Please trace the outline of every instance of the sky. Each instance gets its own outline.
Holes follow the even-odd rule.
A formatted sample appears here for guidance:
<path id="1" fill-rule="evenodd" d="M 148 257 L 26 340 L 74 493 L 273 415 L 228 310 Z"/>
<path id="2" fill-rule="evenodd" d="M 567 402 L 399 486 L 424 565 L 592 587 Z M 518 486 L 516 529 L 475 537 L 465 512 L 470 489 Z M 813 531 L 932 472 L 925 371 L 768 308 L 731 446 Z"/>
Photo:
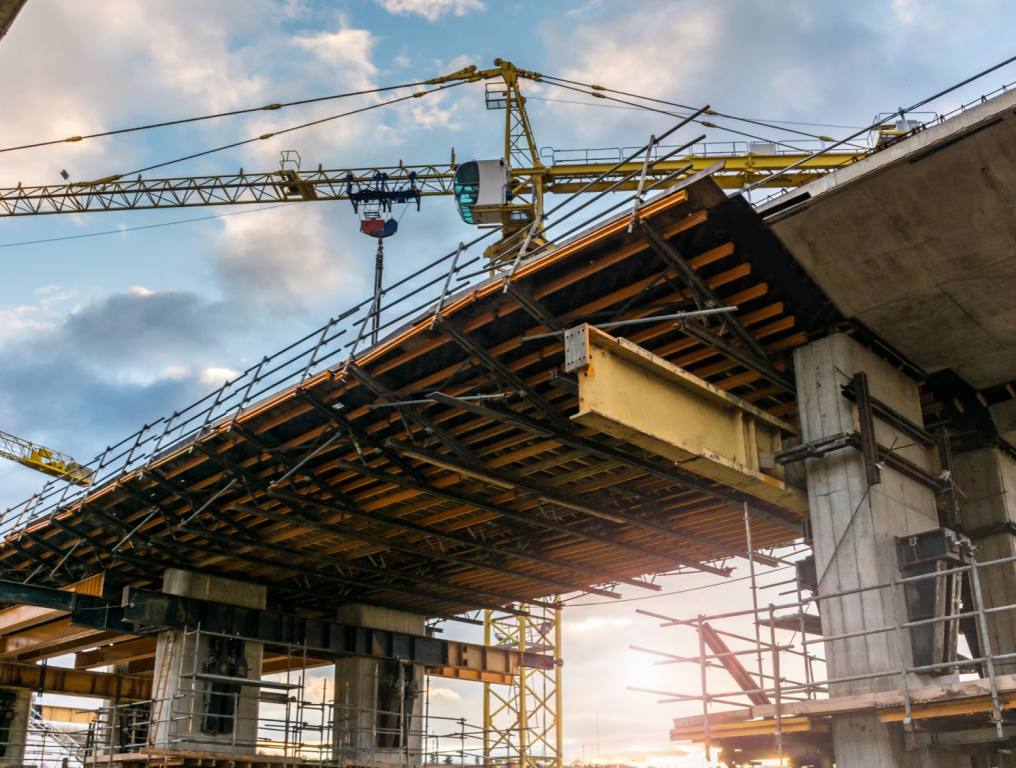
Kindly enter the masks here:
<path id="1" fill-rule="evenodd" d="M 842 137 L 883 113 L 914 102 L 1010 56 L 1016 6 L 1001 0 L 854 2 L 694 0 L 561 0 L 540 2 L 479 0 L 177 0 L 29 1 L 0 46 L 0 147 L 169 119 L 413 81 L 504 57 L 527 69 L 761 119 Z M 357 219 L 347 203 L 313 203 L 267 209 L 225 208 L 28 217 L 0 221 L 0 428 L 88 459 L 112 441 L 208 392 L 236 372 L 362 298 L 370 286 L 374 242 L 358 233 Z M 681 760 L 666 740 L 669 719 L 682 711 L 626 689 L 630 684 L 669 689 L 690 684 L 679 672 L 628 649 L 632 643 L 676 648 L 688 640 L 634 613 L 638 606 L 681 617 L 746 602 L 747 591 L 743 582 L 648 600 L 566 610 L 566 758 L 695 763 L 697 755 Z M 411 164 L 500 155 L 499 113 L 485 111 L 482 85 L 468 86 L 164 168 L 167 176 L 275 169 L 282 150 L 298 150 L 305 168 Z M 0 187 L 60 182 L 62 169 L 75 181 L 120 173 L 372 102 L 362 98 L 0 154 Z M 670 126 L 673 117 L 611 106 L 544 84 L 525 84 L 539 146 L 566 148 L 634 146 Z M 472 235 L 445 198 L 430 198 L 420 211 L 401 212 L 401 232 L 385 244 L 389 279 L 395 279 Z M 18 503 L 40 487 L 40 477 L 17 465 L 1 464 L 0 508 Z M 1016 78 L 1011 67 L 939 100 L 929 108 L 944 112 Z M 467 686 L 442 686 L 434 702 L 476 715 L 478 693 Z M 666 593 L 714 582 L 715 577 L 663 577 Z M 711 130 L 713 142 L 743 138 Z"/>

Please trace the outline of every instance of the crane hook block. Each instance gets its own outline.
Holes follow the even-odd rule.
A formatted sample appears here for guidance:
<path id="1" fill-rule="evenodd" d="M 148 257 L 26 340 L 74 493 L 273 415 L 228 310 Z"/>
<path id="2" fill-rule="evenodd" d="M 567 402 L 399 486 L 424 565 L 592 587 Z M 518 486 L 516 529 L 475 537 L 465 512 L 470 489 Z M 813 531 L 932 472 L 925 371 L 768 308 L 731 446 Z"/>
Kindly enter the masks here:
<path id="1" fill-rule="evenodd" d="M 392 217 L 386 220 L 378 218 L 361 219 L 360 226 L 361 233 L 380 239 L 392 236 L 398 231 L 398 221 Z"/>

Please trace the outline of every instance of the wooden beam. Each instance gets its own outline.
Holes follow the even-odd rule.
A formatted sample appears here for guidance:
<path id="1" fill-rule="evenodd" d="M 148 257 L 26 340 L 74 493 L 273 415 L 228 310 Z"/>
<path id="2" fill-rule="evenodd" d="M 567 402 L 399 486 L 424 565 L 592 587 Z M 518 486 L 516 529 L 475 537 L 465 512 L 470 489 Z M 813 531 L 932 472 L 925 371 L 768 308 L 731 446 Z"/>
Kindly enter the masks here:
<path id="1" fill-rule="evenodd" d="M 141 637 L 127 640 L 89 650 L 78 652 L 75 658 L 75 669 L 86 669 L 113 664 L 121 664 L 150 656 L 154 657 L 157 641 L 155 637 Z"/>
<path id="2" fill-rule="evenodd" d="M 878 709 L 885 709 L 904 706 L 902 691 L 894 690 L 787 703 L 781 704 L 781 713 L 785 715 L 807 715 L 811 716 L 839 714 Z M 910 689 L 912 705 L 952 702 L 963 699 L 977 699 L 991 694 L 990 682 L 986 678 L 966 681 L 952 682 Z M 1016 694 L 1016 673 L 996 677 L 997 687 L 1001 694 Z M 752 711 L 756 717 L 775 717 L 775 705 L 753 706 Z"/>

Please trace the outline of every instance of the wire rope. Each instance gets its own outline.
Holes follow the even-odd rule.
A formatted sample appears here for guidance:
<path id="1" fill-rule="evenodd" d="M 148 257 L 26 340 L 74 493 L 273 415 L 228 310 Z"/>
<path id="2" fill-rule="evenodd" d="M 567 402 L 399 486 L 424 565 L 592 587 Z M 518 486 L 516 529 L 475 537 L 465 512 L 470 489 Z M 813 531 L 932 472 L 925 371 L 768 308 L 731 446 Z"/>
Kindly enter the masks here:
<path id="1" fill-rule="evenodd" d="M 397 85 L 374 88 L 278 103 L 272 103 L 257 107 L 244 108 L 183 118 L 171 119 L 124 128 L 100 131 L 58 139 L 54 139 L 1 148 L 0 153 L 4 153 L 65 143 L 75 143 L 85 140 L 126 134 L 160 128 L 187 124 L 264 111 L 275 111 L 290 107 L 342 99 L 362 95 L 368 95 L 424 85 L 429 81 L 416 81 Z"/>
<path id="2" fill-rule="evenodd" d="M 434 88 L 416 92 L 344 112 L 294 125 L 275 131 L 211 148 L 147 166 L 127 172 L 104 177 L 95 181 L 84 183 L 85 185 L 107 183 L 131 176 L 197 158 L 283 135 L 336 120 L 431 94 L 459 86 L 469 81 L 459 81 L 442 85 Z"/>

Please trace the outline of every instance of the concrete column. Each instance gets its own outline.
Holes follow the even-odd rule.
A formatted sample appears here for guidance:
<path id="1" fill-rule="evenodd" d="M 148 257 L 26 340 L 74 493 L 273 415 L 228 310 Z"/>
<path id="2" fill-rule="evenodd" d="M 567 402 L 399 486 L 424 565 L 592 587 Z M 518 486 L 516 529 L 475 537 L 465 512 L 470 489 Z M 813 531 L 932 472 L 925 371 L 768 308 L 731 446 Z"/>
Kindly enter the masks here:
<path id="1" fill-rule="evenodd" d="M 953 456 L 954 479 L 960 491 L 960 515 L 964 531 L 969 531 L 976 546 L 976 559 L 981 562 L 1016 556 L 1016 537 L 1013 532 L 1016 527 L 1016 461 L 996 448 L 985 448 Z M 1016 562 L 983 568 L 979 571 L 985 607 L 998 607 L 1016 602 Z M 1016 611 L 992 613 L 987 616 L 988 636 L 992 654 L 1016 653 Z M 995 664 L 997 674 L 1016 674 L 1016 662 Z"/>
<path id="2" fill-rule="evenodd" d="M 209 680 L 208 675 L 261 679 L 263 645 L 244 641 L 238 650 L 234 641 L 196 632 L 190 627 L 187 631 L 175 629 L 160 633 L 157 643 L 153 684 L 153 722 L 148 736 L 152 744 L 163 749 L 250 754 L 256 749 L 259 688 L 255 685 L 237 685 Z M 266 608 L 266 586 L 168 568 L 164 575 L 163 589 L 166 593 L 252 608 Z"/>
<path id="3" fill-rule="evenodd" d="M 880 484 L 868 488 L 860 452 L 847 448 L 807 462 L 808 496 L 820 595 L 884 583 L 899 575 L 894 538 L 939 527 L 933 492 L 886 467 Z M 852 405 L 841 393 L 841 388 L 857 371 L 867 373 L 871 394 L 915 423 L 923 423 L 917 384 L 845 334 L 836 334 L 797 349 L 794 356 L 802 439 L 808 441 L 855 430 Z M 968 758 L 957 753 L 925 749 L 905 750 L 902 729 L 879 723 L 875 715 L 861 714 L 833 718 L 833 733 L 837 768 L 870 768 L 885 766 L 969 766 Z M 883 633 L 826 643 L 826 654 L 829 679 L 895 670 L 913 663 L 908 636 L 901 643 L 895 633 Z M 880 589 L 821 602 L 822 631 L 826 636 L 896 625 L 897 614 L 905 620 L 906 612 L 902 594 Z M 899 446 L 899 454 L 926 469 L 932 468 L 930 451 L 911 445 L 912 440 L 876 419 L 877 441 L 886 446 Z M 833 685 L 831 696 L 899 688 L 899 675 Z M 930 683 L 930 678 L 914 678 L 912 684 Z"/>
<path id="4" fill-rule="evenodd" d="M 20 766 L 24 763 L 32 703 L 32 691 L 25 689 L 4 688 L 0 690 L 0 723 L 4 723 L 0 730 L 0 747 L 3 751 L 0 757 L 0 765 L 11 766 Z"/>
<path id="5" fill-rule="evenodd" d="M 338 660 L 335 665 L 334 759 L 341 763 L 368 765 L 387 763 L 401 765 L 405 768 L 421 765 L 423 749 L 423 691 L 425 671 L 422 665 L 403 664 L 359 657 L 349 657 Z M 378 629 L 421 635 L 425 634 L 425 617 L 418 615 L 372 606 L 353 604 L 339 608 L 337 621 Z"/>

